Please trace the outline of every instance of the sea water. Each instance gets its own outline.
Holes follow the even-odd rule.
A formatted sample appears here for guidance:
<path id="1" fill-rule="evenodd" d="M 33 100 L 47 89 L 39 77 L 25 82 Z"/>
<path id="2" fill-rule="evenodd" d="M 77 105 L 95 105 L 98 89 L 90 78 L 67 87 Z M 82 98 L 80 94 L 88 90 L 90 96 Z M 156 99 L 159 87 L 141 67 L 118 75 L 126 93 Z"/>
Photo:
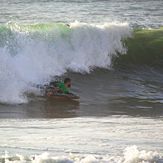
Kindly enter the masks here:
<path id="1" fill-rule="evenodd" d="M 162 66 L 163 54 L 163 31 L 162 27 L 163 23 L 163 2 L 159 0 L 145 0 L 141 1 L 127 0 L 83 0 L 63 1 L 59 0 L 39 1 L 19 1 L 21 0 L 6 1 L 0 0 L 0 96 L 0 162 L 10 162 L 14 163 L 25 162 L 47 163 L 60 162 L 79 162 L 83 163 L 106 162 L 124 163 L 143 162 L 163 162 L 163 116 L 162 103 L 163 91 L 162 87 L 163 83 Z M 56 79 L 66 77 L 72 78 L 72 91 L 80 96 L 80 101 L 61 101 L 49 100 L 43 97 L 41 91 L 37 86 L 42 86 Z"/>

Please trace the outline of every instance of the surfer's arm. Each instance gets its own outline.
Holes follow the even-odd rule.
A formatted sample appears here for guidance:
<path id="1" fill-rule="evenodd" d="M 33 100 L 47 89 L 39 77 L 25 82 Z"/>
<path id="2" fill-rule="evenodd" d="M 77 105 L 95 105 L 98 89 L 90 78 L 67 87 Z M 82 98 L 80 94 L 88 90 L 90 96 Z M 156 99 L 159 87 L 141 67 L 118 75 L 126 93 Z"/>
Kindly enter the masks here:
<path id="1" fill-rule="evenodd" d="M 52 96 L 60 91 L 57 87 L 53 87 L 52 89 L 47 91 L 46 94 L 48 96 Z"/>
<path id="2" fill-rule="evenodd" d="M 53 95 L 53 93 L 52 92 L 48 92 L 47 95 L 49 97 Z"/>

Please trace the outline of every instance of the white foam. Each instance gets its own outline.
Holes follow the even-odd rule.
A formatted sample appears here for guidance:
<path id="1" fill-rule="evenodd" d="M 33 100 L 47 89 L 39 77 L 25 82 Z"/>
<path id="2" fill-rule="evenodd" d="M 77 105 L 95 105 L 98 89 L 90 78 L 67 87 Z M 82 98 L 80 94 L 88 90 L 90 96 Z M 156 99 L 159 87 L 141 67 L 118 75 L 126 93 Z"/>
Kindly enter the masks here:
<path id="1" fill-rule="evenodd" d="M 0 75 L 1 79 L 0 84 L 0 102 L 7 103 L 20 103 L 27 102 L 27 99 L 24 93 L 32 89 L 31 85 L 36 84 L 42 84 L 49 81 L 53 77 L 56 75 L 60 75 L 68 70 L 79 72 L 89 72 L 92 68 L 96 67 L 100 67 L 109 68 L 111 65 L 112 56 L 116 56 L 117 52 L 124 54 L 126 50 L 121 40 L 131 35 L 131 30 L 128 24 L 119 23 L 106 23 L 102 25 L 95 25 L 76 22 L 71 24 L 70 25 L 70 31 L 69 29 L 65 36 L 61 33 L 64 31 L 55 28 L 49 31 L 42 31 L 32 32 L 23 29 L 17 25 L 9 25 L 12 35 L 12 39 L 6 41 L 5 47 L 0 47 Z"/>
<path id="2" fill-rule="evenodd" d="M 123 156 L 106 156 L 88 155 L 84 155 L 70 154 L 66 156 L 51 156 L 50 154 L 46 153 L 40 154 L 42 155 L 29 156 L 25 156 L 18 154 L 11 156 L 7 154 L 0 157 L 0 162 L 15 163 L 59 163 L 158 163 L 156 162 L 161 163 L 163 162 L 163 157 L 158 153 L 154 151 L 150 151 L 140 150 L 135 146 L 130 146 L 125 149 L 125 152 Z"/>
<path id="3" fill-rule="evenodd" d="M 161 156 L 156 151 L 152 152 L 154 151 L 144 151 L 146 150 L 139 151 L 137 147 L 138 146 L 130 146 L 132 147 L 128 147 L 125 149 L 124 156 L 124 163 L 133 163 L 137 162 L 140 163 L 147 162 L 145 163 L 149 162 L 147 163 L 157 162 L 159 159 L 161 163 Z M 163 160 L 162 161 L 163 163 Z"/>

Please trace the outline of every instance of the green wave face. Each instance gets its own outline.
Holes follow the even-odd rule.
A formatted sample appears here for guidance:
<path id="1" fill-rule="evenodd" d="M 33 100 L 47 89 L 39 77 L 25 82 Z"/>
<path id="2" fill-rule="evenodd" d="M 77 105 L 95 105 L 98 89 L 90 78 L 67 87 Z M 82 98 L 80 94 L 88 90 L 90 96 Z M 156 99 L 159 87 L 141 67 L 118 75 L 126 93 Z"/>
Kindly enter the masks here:
<path id="1" fill-rule="evenodd" d="M 71 31 L 71 30 L 68 26 L 68 25 L 62 23 L 58 23 L 40 24 L 35 24 L 25 25 L 13 23 L 7 23 L 9 24 L 4 24 L 0 25 L 0 47 L 7 47 L 11 54 L 15 55 L 16 54 L 18 49 L 22 48 L 20 38 L 25 40 L 33 39 L 37 41 L 53 42 L 59 38 L 60 39 L 67 39 Z"/>
<path id="2" fill-rule="evenodd" d="M 50 23 L 48 24 L 38 24 L 24 25 L 20 26 L 25 30 L 26 30 L 30 32 L 43 32 L 41 33 L 46 32 L 50 32 L 55 30 L 56 31 L 59 33 L 63 34 L 61 35 L 66 35 L 70 30 L 70 29 L 66 24 L 60 23 Z"/>
<path id="3" fill-rule="evenodd" d="M 144 29 L 136 30 L 133 32 L 133 36 L 124 41 L 125 45 L 127 48 L 127 54 L 123 55 L 119 55 L 119 57 L 115 59 L 115 63 L 119 65 L 133 64 L 145 64 L 153 66 L 158 66 L 162 65 L 163 61 L 163 27 L 159 29 Z"/>
<path id="4" fill-rule="evenodd" d="M 22 25 L 14 23 L 10 23 L 5 25 L 0 25 L 0 46 L 2 46 L 2 44 L 1 43 L 6 41 L 7 39 L 12 38 L 13 40 L 13 36 L 18 32 L 20 33 L 20 32 L 24 33 L 23 32 L 31 36 L 32 35 L 36 36 L 40 35 L 40 37 L 44 38 L 45 35 L 48 39 L 51 34 L 52 36 L 57 35 L 64 37 L 65 35 L 65 37 L 69 34 L 70 30 L 70 27 L 69 29 L 68 25 L 61 23 L 56 23 L 42 24 L 38 24 Z"/>

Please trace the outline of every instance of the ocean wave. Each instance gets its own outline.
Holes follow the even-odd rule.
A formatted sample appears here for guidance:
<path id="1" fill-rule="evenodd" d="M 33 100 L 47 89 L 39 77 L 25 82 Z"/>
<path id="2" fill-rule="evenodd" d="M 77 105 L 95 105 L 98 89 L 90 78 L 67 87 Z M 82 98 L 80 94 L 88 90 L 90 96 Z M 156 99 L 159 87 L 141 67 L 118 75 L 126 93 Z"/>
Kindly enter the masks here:
<path id="1" fill-rule="evenodd" d="M 163 162 L 163 156 L 157 152 L 155 151 L 138 150 L 137 146 L 130 146 L 125 149 L 123 155 L 121 156 L 106 156 L 88 155 L 84 155 L 70 154 L 67 156 L 53 156 L 47 153 L 44 153 L 40 155 L 35 155 L 29 156 L 17 154 L 15 155 L 9 155 L 8 152 L 5 152 L 5 155 L 0 156 L 0 162 L 17 163 L 27 163 L 25 162 L 32 163 L 100 163 L 98 162 L 103 163 L 152 163 L 156 162 L 161 163 Z"/>
<path id="2" fill-rule="evenodd" d="M 157 67 L 163 66 L 163 28 L 160 28 L 156 29 L 138 29 L 134 30 L 131 37 L 125 40 L 125 45 L 127 48 L 127 52 L 125 55 L 121 55 L 120 53 L 119 57 L 117 57 L 116 56 L 114 65 L 145 65 Z"/>
<path id="3" fill-rule="evenodd" d="M 39 84 L 43 84 L 50 81 L 55 76 L 64 74 L 68 70 L 79 72 L 90 72 L 95 67 L 110 68 L 112 64 L 112 57 L 117 55 L 117 53 L 126 54 L 126 49 L 122 41 L 123 40 L 131 36 L 131 29 L 127 23 L 105 23 L 102 25 L 96 25 L 76 22 L 68 24 L 46 24 L 24 25 L 19 25 L 15 23 L 10 23 L 0 26 L 0 75 L 2 80 L 0 82 L 0 102 L 5 103 L 24 103 L 28 101 L 24 93 L 36 90 L 31 85 Z"/>
<path id="4" fill-rule="evenodd" d="M 62 75 L 69 70 L 75 72 L 84 73 L 84 72 L 88 73 L 95 68 L 110 68 L 123 65 L 125 66 L 132 65 L 138 65 L 162 66 L 163 55 L 163 28 L 157 29 L 133 29 L 126 23 L 105 23 L 101 25 L 99 24 L 89 24 L 76 22 L 68 24 L 59 23 L 39 24 L 34 24 L 22 25 L 9 22 L 11 23 L 0 25 L 0 75 L 1 79 L 0 84 L 0 102 L 9 104 L 20 103 L 25 103 L 29 101 L 25 93 L 32 92 L 37 92 L 33 85 L 48 83 L 53 77 Z"/>

